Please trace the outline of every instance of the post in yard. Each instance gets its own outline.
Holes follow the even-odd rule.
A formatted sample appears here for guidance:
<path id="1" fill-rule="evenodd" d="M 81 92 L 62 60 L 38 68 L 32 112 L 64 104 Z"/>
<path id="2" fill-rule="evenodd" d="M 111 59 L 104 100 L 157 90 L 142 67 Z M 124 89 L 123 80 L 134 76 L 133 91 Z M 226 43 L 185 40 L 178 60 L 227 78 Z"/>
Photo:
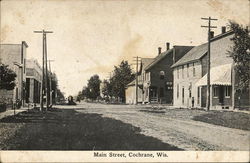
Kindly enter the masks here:
<path id="1" fill-rule="evenodd" d="M 40 104 L 40 109 L 42 112 L 43 108 L 43 101 L 44 91 L 45 89 L 46 97 L 46 111 L 48 108 L 48 98 L 49 94 L 48 89 L 48 75 L 47 58 L 47 45 L 46 34 L 49 33 L 53 33 L 53 31 L 47 31 L 44 30 L 40 31 L 34 31 L 34 33 L 42 33 L 43 35 L 43 47 L 42 54 L 43 52 L 42 56 L 43 54 L 42 60 L 43 58 L 42 63 L 43 61 L 42 66 L 43 64 L 42 69 L 42 78 L 41 87 Z M 45 78 L 44 76 L 45 73 Z M 45 88 L 44 86 L 45 83 Z"/>
<path id="2" fill-rule="evenodd" d="M 210 43 L 211 35 L 210 37 L 211 29 L 212 28 L 218 28 L 215 26 L 211 26 L 211 20 L 214 20 L 215 21 L 219 19 L 214 19 L 210 17 L 208 18 L 202 18 L 200 19 L 207 20 L 208 20 L 208 26 L 200 26 L 203 27 L 208 28 L 208 45 L 207 60 L 207 92 L 206 107 L 209 112 L 210 109 Z"/>

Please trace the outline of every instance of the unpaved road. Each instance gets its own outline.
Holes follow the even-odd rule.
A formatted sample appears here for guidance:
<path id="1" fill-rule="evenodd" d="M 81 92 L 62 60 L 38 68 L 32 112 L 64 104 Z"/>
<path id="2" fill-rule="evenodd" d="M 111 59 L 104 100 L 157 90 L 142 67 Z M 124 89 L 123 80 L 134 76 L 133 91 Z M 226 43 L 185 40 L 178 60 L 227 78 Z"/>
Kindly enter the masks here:
<path id="1" fill-rule="evenodd" d="M 84 113 L 96 113 L 101 114 L 105 117 L 113 118 L 133 125 L 141 128 L 143 134 L 157 138 L 165 142 L 186 150 L 236 150 L 249 151 L 250 133 L 249 131 L 242 130 L 229 128 L 210 124 L 196 121 L 193 120 L 184 116 L 180 116 L 177 114 L 184 114 L 180 110 L 173 111 L 166 113 L 153 113 L 142 111 L 142 107 L 138 106 L 126 105 L 110 105 L 96 104 L 85 103 L 78 105 L 74 108 L 79 112 Z"/>

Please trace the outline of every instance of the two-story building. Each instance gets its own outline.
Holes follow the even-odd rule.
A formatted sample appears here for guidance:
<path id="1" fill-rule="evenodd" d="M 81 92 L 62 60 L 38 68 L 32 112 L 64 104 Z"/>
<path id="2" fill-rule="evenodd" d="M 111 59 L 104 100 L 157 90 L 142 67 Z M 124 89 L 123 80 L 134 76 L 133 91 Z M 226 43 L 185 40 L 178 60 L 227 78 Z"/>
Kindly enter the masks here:
<path id="1" fill-rule="evenodd" d="M 174 82 L 173 87 L 174 91 L 173 96 L 174 101 L 173 105 L 179 107 L 196 107 L 200 106 L 201 102 L 200 97 L 200 91 L 196 85 L 195 85 L 198 80 L 207 73 L 207 67 L 206 69 L 207 61 L 207 43 L 200 45 L 193 48 L 180 59 L 179 61 L 172 65 L 173 70 Z"/>
<path id="2" fill-rule="evenodd" d="M 234 43 L 231 39 L 234 35 L 233 31 L 226 32 L 225 27 L 222 28 L 222 33 L 216 36 L 211 38 L 210 51 L 210 94 L 210 103 L 211 109 L 229 109 L 233 108 L 238 107 L 239 104 L 244 107 L 249 107 L 250 97 L 249 88 L 240 93 L 237 90 L 237 84 L 238 78 L 235 72 L 234 63 L 233 59 L 229 56 L 229 52 Z M 199 107 L 206 108 L 207 96 L 207 51 L 208 47 L 207 43 L 201 45 L 197 46 L 192 49 L 176 63 L 172 66 L 173 70 L 174 78 L 174 106 L 179 107 L 184 107 L 188 108 L 193 107 Z"/>
<path id="3" fill-rule="evenodd" d="M 25 90 L 26 70 L 26 50 L 28 47 L 27 43 L 24 41 L 22 41 L 21 44 L 0 44 L 0 62 L 4 64 L 9 66 L 9 68 L 13 70 L 16 74 L 17 75 L 15 83 L 16 83 L 14 90 L 0 90 L 0 98 L 5 100 L 8 103 L 16 102 L 17 101 L 21 101 L 24 106 L 25 100 Z"/>
<path id="4" fill-rule="evenodd" d="M 138 81 L 138 89 L 137 87 L 138 95 L 138 101 L 139 103 L 143 103 L 144 102 L 144 98 L 143 93 L 144 95 L 143 88 L 143 82 L 144 78 L 143 77 L 145 69 L 154 59 L 155 58 L 141 58 L 141 63 L 139 64 Z M 135 104 L 136 102 L 136 91 L 135 80 L 132 81 L 132 82 L 128 84 L 125 93 L 126 99 L 126 103 L 129 104 Z"/>
<path id="5" fill-rule="evenodd" d="M 173 46 L 173 48 L 169 48 L 170 44 L 166 42 L 166 51 L 161 52 L 161 47 L 158 48 L 158 55 L 154 58 L 147 59 L 147 61 L 142 61 L 142 68 L 140 74 L 138 78 L 138 103 L 158 103 L 173 104 L 173 76 L 172 72 L 171 65 L 176 62 L 185 54 L 194 47 L 192 46 Z M 136 96 L 135 93 L 135 80 L 128 85 L 127 92 L 131 92 L 127 94 L 126 98 L 130 101 L 135 101 Z"/>
<path id="6" fill-rule="evenodd" d="M 42 77 L 42 69 L 37 60 L 33 59 L 28 59 L 26 63 L 26 95 L 25 99 L 26 103 L 38 103 L 40 102 L 40 98 Z"/>

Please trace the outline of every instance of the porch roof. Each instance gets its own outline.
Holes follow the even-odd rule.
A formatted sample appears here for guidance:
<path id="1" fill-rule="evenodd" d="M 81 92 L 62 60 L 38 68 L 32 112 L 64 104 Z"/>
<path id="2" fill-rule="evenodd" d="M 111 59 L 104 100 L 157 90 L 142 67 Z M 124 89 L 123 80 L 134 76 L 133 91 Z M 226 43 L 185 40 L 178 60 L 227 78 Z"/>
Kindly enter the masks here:
<path id="1" fill-rule="evenodd" d="M 211 68 L 210 73 L 210 84 L 213 85 L 231 85 L 231 72 L 232 64 L 226 64 L 224 65 L 223 65 Z M 207 85 L 207 74 L 206 74 L 199 80 L 196 83 L 197 86 L 202 86 Z"/>

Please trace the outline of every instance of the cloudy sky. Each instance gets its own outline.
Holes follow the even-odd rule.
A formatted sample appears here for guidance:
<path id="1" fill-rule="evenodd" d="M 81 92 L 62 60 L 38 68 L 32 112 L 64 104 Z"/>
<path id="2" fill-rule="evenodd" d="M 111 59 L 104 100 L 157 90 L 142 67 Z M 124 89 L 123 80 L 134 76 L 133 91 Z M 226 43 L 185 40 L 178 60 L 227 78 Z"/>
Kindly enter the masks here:
<path id="1" fill-rule="evenodd" d="M 176 45 L 198 45 L 205 42 L 207 38 L 207 29 L 199 27 L 207 23 L 199 18 L 210 16 L 219 20 L 211 24 L 218 26 L 215 30 L 215 35 L 220 33 L 221 26 L 228 24 L 228 20 L 234 20 L 241 24 L 249 25 L 249 12 L 250 8 L 248 0 L 140 0 L 135 1 L 129 0 L 33 0 L 2 0 L 0 9 L 1 17 L 0 21 L 1 33 L 0 38 L 2 43 L 19 43 L 25 40 L 29 46 L 27 50 L 27 57 L 37 59 L 41 64 L 42 52 L 42 36 L 38 34 L 33 33 L 34 30 L 52 30 L 54 33 L 47 36 L 49 59 L 55 60 L 52 65 L 52 69 L 56 72 L 59 82 L 59 86 L 66 95 L 74 95 L 84 86 L 91 75 L 95 74 L 99 74 L 102 79 L 107 78 L 114 65 L 119 64 L 123 59 L 132 62 L 134 56 L 147 57 L 155 57 L 157 54 L 157 49 L 160 45 L 164 51 L 166 42 L 170 42 L 171 46 Z"/>

